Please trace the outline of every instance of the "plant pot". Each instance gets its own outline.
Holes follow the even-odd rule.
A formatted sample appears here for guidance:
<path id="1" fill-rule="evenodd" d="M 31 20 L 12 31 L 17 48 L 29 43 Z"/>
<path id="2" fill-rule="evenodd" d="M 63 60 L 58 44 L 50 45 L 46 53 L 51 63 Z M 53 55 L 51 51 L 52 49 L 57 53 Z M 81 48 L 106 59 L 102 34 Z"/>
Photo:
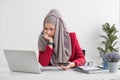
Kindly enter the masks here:
<path id="1" fill-rule="evenodd" d="M 109 70 L 109 72 L 113 73 L 117 72 L 117 66 L 118 62 L 108 62 Z"/>

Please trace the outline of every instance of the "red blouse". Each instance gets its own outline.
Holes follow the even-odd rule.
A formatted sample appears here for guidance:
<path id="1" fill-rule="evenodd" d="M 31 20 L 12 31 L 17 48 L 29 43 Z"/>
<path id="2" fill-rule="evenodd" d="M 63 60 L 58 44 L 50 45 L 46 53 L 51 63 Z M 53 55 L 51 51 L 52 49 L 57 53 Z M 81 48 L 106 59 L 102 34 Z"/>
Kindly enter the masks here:
<path id="1" fill-rule="evenodd" d="M 72 33 L 69 33 L 71 40 L 72 53 L 70 58 L 69 61 L 71 62 L 75 62 L 76 66 L 79 66 L 84 64 L 85 62 L 85 58 L 83 54 L 82 50 L 76 37 L 76 35 L 73 31 Z M 50 59 L 52 55 L 53 51 L 53 49 L 52 49 L 48 46 L 47 45 L 45 51 L 39 51 L 39 54 L 38 59 L 39 63 L 43 66 L 49 66 L 50 64 Z"/>

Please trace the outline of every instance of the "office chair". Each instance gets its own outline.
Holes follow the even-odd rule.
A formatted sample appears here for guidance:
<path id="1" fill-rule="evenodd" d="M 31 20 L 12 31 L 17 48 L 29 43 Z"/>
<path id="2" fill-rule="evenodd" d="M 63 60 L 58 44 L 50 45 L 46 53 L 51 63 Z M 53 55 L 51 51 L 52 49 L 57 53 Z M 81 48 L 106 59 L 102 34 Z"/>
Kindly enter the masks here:
<path id="1" fill-rule="evenodd" d="M 85 57 L 85 52 L 86 52 L 83 48 L 82 51 Z"/>

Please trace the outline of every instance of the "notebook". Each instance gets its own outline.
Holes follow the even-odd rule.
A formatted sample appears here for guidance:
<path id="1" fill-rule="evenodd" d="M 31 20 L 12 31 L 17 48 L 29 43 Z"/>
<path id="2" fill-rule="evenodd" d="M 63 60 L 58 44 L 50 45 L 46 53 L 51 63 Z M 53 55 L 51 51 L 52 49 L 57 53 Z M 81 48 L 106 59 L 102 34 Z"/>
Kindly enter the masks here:
<path id="1" fill-rule="evenodd" d="M 59 68 L 57 67 L 44 67 L 39 64 L 37 58 L 35 51 L 21 50 L 16 50 L 4 49 L 4 51 L 8 65 L 10 70 L 16 72 L 20 72 L 35 73 L 41 73 L 41 69 L 42 71 L 51 70 L 49 71 L 54 70 L 59 70 Z"/>
<path id="2" fill-rule="evenodd" d="M 86 64 L 82 66 L 77 66 L 75 69 L 75 71 L 78 71 L 90 74 L 95 73 L 101 73 L 102 71 L 103 70 L 93 65 L 93 62 L 86 62 L 87 64 L 87 66 Z M 88 63 L 90 63 L 89 64 L 88 66 Z"/>

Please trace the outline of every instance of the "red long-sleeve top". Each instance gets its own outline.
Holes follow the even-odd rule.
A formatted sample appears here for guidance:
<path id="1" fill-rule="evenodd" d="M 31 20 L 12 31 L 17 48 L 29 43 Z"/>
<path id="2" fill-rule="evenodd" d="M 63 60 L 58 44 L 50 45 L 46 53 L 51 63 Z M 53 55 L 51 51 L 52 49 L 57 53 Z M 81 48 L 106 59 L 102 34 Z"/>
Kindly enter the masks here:
<path id="1" fill-rule="evenodd" d="M 72 53 L 69 59 L 70 62 L 75 62 L 76 66 L 79 66 L 84 64 L 85 62 L 85 58 L 81 48 L 78 41 L 75 33 L 73 32 L 71 33 L 69 33 L 71 39 L 71 43 Z M 49 66 L 50 64 L 50 59 L 52 55 L 54 49 L 52 47 L 52 49 L 48 46 L 47 45 L 45 51 L 39 51 L 39 54 L 38 59 L 39 63 L 43 66 Z"/>

